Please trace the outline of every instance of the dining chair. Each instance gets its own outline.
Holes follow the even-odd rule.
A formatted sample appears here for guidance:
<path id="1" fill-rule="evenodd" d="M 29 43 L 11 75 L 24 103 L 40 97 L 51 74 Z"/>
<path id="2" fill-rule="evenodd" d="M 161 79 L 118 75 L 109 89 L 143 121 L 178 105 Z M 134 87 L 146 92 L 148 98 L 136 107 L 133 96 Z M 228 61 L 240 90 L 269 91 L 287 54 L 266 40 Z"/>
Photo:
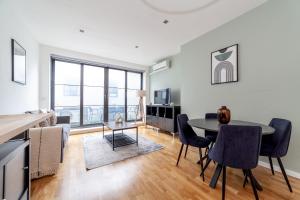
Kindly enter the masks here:
<path id="1" fill-rule="evenodd" d="M 222 200 L 226 199 L 225 198 L 226 176 L 226 167 L 242 169 L 245 173 L 250 179 L 252 187 L 255 197 L 255 199 L 259 199 L 256 188 L 255 178 L 254 177 L 251 170 L 257 167 L 260 150 L 262 130 L 260 126 L 248 126 L 226 125 L 221 125 L 214 147 L 210 150 L 208 155 L 209 159 L 213 160 L 218 163 L 217 169 L 220 169 L 219 174 L 223 171 L 222 186 Z"/>
<path id="2" fill-rule="evenodd" d="M 281 160 L 281 157 L 283 157 L 287 154 L 291 135 L 292 125 L 290 121 L 285 119 L 273 118 L 270 123 L 269 126 L 273 127 L 275 130 L 274 134 L 268 135 L 264 135 L 262 138 L 262 142 L 260 154 L 261 156 L 265 156 L 269 158 L 270 165 L 273 176 L 274 174 L 274 170 L 273 165 L 272 158 L 277 158 L 281 171 L 284 177 L 290 192 L 293 192 Z"/>
<path id="3" fill-rule="evenodd" d="M 211 145 L 210 148 L 212 148 L 212 147 L 216 141 L 217 136 L 217 132 L 213 131 L 211 131 L 205 130 L 205 138 L 209 139 L 211 141 Z M 206 113 L 205 115 L 205 119 L 217 119 L 217 113 Z"/>
<path id="4" fill-rule="evenodd" d="M 203 137 L 197 135 L 189 124 L 187 123 L 189 119 L 187 115 L 185 114 L 181 114 L 177 116 L 177 122 L 178 126 L 179 138 L 182 144 L 180 150 L 177 161 L 176 166 L 178 166 L 179 162 L 182 152 L 184 145 L 186 145 L 186 151 L 188 150 L 188 146 L 191 146 L 196 147 L 199 149 L 199 153 L 200 159 L 201 170 L 203 170 L 203 160 L 208 156 L 202 156 L 202 148 L 206 148 L 209 146 L 210 142 L 209 140 Z M 203 177 L 203 182 L 204 180 L 204 175 Z"/>

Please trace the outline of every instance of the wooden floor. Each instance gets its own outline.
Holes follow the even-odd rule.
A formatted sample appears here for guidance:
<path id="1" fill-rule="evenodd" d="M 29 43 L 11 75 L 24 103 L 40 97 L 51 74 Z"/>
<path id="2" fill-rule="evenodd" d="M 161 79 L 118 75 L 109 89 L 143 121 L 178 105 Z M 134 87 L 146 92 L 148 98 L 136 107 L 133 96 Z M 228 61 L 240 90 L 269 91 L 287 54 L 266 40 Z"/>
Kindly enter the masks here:
<path id="1" fill-rule="evenodd" d="M 151 153 L 88 171 L 86 172 L 83 151 L 82 139 L 85 135 L 78 135 L 70 136 L 67 148 L 65 150 L 64 163 L 61 165 L 57 175 L 43 178 L 33 181 L 31 195 L 33 200 L 48 200 L 52 199 L 73 200 L 113 199 L 127 200 L 139 199 L 143 200 L 152 199 L 158 200 L 181 199 L 221 199 L 221 176 L 216 189 L 212 189 L 208 185 L 215 167 L 212 162 L 206 172 L 206 181 L 203 182 L 199 175 L 200 166 L 196 164 L 198 157 L 198 150 L 190 148 L 186 159 L 182 158 L 177 168 L 175 165 L 180 146 L 178 139 L 173 140 L 172 136 L 162 133 L 157 134 L 150 129 L 140 128 L 140 135 L 148 138 L 158 143 L 163 144 L 165 149 Z M 270 170 L 259 166 L 253 173 L 265 189 L 259 195 L 260 199 L 276 200 L 281 199 L 300 199 L 300 180 L 289 177 L 294 193 L 290 193 L 281 174 L 277 173 L 272 177 Z M 227 178 L 226 199 L 243 200 L 254 199 L 251 187 L 247 184 L 246 188 L 242 188 L 243 178 L 241 170 L 228 169 Z"/>

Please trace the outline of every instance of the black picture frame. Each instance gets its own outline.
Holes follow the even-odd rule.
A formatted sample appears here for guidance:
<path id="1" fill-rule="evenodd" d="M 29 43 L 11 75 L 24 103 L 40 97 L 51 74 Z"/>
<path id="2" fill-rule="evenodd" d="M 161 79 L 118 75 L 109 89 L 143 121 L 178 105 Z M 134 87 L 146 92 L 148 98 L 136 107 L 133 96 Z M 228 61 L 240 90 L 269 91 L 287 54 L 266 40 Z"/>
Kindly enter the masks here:
<path id="1" fill-rule="evenodd" d="M 238 44 L 234 44 L 234 45 L 229 46 L 218 50 L 213 52 L 211 52 L 211 85 L 215 85 L 227 83 L 231 83 L 238 82 L 239 80 L 239 65 L 238 61 L 239 51 L 239 46 Z M 234 53 L 235 55 L 235 57 L 233 65 L 236 65 L 234 66 L 233 67 L 233 75 L 229 77 L 229 80 L 223 81 L 219 81 L 214 80 L 214 73 L 216 72 L 212 71 L 217 67 L 215 66 L 213 66 L 213 56 L 215 56 L 214 54 L 223 52 L 224 54 L 227 53 L 229 53 L 225 51 L 230 48 L 236 48 Z M 235 77 L 234 75 L 235 73 Z M 226 59 L 225 60 L 226 62 Z"/>
<path id="2" fill-rule="evenodd" d="M 22 85 L 26 85 L 26 51 L 16 40 L 12 39 L 11 40 L 11 53 L 12 71 L 12 81 Z"/>

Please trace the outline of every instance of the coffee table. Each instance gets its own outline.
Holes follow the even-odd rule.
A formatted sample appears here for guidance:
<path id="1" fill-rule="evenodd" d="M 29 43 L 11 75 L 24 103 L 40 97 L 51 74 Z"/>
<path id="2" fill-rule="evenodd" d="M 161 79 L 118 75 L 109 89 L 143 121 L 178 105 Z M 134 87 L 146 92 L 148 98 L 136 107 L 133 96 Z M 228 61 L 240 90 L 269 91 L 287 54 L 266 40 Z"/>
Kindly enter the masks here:
<path id="1" fill-rule="evenodd" d="M 111 130 L 112 130 L 112 134 L 106 135 L 104 135 L 104 128 L 103 131 L 103 138 L 104 138 L 111 144 L 113 151 L 114 151 L 116 147 L 119 147 L 128 145 L 136 143 L 137 146 L 138 144 L 138 127 L 136 123 L 122 122 L 123 123 L 109 122 L 104 122 L 103 125 L 104 127 L 104 125 Z M 123 131 L 128 129 L 136 129 L 136 138 L 135 140 L 131 137 L 125 134 L 124 133 Z M 121 133 L 116 133 L 117 131 L 121 131 Z"/>

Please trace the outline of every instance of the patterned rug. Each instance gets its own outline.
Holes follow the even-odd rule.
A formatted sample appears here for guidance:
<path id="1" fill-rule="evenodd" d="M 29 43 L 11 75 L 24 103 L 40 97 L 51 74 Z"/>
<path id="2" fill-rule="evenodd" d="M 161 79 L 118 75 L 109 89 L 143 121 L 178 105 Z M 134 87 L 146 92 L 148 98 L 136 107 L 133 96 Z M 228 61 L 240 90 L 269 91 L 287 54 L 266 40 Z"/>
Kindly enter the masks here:
<path id="1" fill-rule="evenodd" d="M 88 170 L 111 164 L 120 161 L 130 158 L 146 154 L 155 151 L 159 150 L 163 148 L 163 146 L 156 143 L 141 136 L 139 136 L 138 141 L 138 147 L 136 144 L 132 144 L 125 146 L 115 148 L 115 151 L 112 150 L 112 145 L 106 140 L 108 139 L 103 138 L 102 134 L 98 134 L 100 135 L 86 136 L 83 139 L 84 154 L 86 167 L 87 171 Z M 127 132 L 123 133 L 135 140 L 136 135 L 133 133 Z"/>

